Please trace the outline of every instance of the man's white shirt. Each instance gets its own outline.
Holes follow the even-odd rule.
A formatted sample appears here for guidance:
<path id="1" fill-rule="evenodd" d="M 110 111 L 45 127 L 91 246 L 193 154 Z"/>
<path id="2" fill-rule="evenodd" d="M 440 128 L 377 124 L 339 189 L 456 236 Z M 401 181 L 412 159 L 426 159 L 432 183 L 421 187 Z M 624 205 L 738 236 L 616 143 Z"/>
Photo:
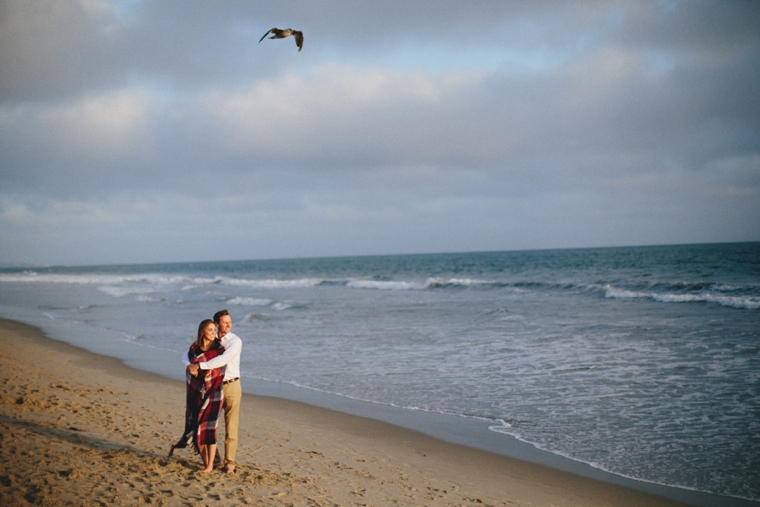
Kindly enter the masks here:
<path id="1" fill-rule="evenodd" d="M 226 366 L 224 381 L 240 377 L 240 356 L 242 349 L 242 341 L 238 336 L 233 333 L 229 333 L 220 339 L 221 343 L 225 348 L 224 353 L 206 362 L 199 363 L 200 369 L 206 370 L 218 368 Z M 183 355 L 183 364 L 187 367 L 190 363 L 187 350 Z"/>

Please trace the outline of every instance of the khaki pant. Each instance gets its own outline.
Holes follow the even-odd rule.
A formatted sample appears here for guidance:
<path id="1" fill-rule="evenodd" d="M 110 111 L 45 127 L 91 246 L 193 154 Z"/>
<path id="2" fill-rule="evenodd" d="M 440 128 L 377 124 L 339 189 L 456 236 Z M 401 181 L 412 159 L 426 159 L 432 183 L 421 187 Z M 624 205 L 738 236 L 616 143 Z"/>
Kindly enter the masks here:
<path id="1" fill-rule="evenodd" d="M 238 444 L 239 412 L 242 393 L 241 380 L 223 386 L 224 399 L 225 433 L 225 465 L 229 463 L 234 463 Z"/>

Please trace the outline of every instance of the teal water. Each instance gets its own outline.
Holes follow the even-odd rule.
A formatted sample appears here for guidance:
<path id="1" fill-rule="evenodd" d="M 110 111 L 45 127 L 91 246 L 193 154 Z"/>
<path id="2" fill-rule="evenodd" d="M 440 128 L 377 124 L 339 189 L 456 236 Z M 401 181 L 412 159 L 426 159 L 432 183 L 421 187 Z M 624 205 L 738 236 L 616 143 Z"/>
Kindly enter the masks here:
<path id="1" fill-rule="evenodd" d="M 198 322 L 224 307 L 232 313 L 235 332 L 244 340 L 243 376 L 415 411 L 448 414 L 486 421 L 494 434 L 511 435 L 540 448 L 625 477 L 760 501 L 760 243 L 248 261 L 0 270 L 0 315 L 38 325 L 42 323 L 61 339 L 76 341 L 77 334 L 93 335 L 131 347 L 148 361 L 155 361 L 157 350 L 180 354 L 191 342 Z M 179 363 L 166 362 L 166 372 L 182 369 Z"/>

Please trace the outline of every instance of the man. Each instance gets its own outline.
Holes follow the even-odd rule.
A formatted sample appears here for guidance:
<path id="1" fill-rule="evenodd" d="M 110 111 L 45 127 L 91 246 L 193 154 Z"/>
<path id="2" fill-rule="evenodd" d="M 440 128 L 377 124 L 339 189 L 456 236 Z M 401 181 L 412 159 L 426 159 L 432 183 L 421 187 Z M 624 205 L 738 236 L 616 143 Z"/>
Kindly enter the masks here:
<path id="1" fill-rule="evenodd" d="M 240 356 L 242 349 L 242 342 L 240 338 L 231 332 L 232 328 L 231 316 L 227 310 L 221 310 L 215 314 L 213 319 L 216 324 L 221 343 L 225 348 L 224 353 L 208 361 L 197 364 L 190 364 L 187 352 L 183 357 L 183 361 L 191 375 L 196 375 L 199 369 L 208 370 L 226 366 L 223 382 L 225 427 L 225 458 L 224 462 L 226 473 L 231 474 L 235 473 L 235 461 L 238 439 L 239 411 L 242 394 L 240 378 Z"/>

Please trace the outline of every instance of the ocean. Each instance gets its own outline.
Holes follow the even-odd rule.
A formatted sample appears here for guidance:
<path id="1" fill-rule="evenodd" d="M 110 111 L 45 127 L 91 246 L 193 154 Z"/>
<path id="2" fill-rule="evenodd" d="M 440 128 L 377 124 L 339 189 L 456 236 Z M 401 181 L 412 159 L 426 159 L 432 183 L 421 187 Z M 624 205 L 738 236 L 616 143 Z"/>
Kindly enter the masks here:
<path id="1" fill-rule="evenodd" d="M 480 422 L 493 438 L 515 438 L 536 448 L 622 477 L 760 502 L 760 243 L 690 245 L 270 260 L 0 270 L 0 316 L 39 326 L 51 337 L 124 359 L 130 366 L 183 379 L 179 356 L 193 342 L 199 321 L 226 307 L 233 317 L 233 330 L 244 342 L 241 366 L 244 390 L 256 393 L 257 386 L 280 385 L 317 396 L 331 396 L 417 414 L 445 415 Z"/>

